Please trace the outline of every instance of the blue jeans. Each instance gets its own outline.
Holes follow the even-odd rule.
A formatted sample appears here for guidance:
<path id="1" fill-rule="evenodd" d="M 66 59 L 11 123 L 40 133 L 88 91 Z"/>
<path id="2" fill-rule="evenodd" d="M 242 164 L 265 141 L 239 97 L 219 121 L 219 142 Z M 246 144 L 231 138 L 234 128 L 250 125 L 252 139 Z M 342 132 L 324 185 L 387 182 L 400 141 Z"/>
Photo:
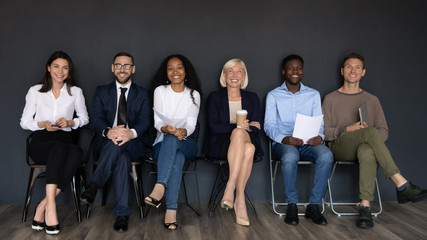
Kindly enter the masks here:
<path id="1" fill-rule="evenodd" d="M 168 210 L 176 210 L 179 190 L 181 182 L 182 170 L 184 164 L 186 160 L 191 160 L 196 157 L 198 150 L 198 146 L 192 139 L 188 138 L 180 141 L 177 137 L 171 134 L 166 134 L 164 137 L 162 142 L 155 144 L 153 158 L 157 163 L 158 172 L 157 183 L 164 185 L 165 187 L 166 206 Z"/>
<path id="2" fill-rule="evenodd" d="M 295 146 L 274 142 L 272 146 L 273 156 L 274 159 L 280 159 L 285 188 L 286 200 L 288 204 L 298 204 L 298 194 L 296 188 L 296 182 L 298 165 L 298 161 L 301 160 L 311 161 L 315 163 L 315 171 L 314 184 L 311 192 L 310 201 L 309 199 L 310 204 L 322 204 L 322 199 L 326 190 L 328 177 L 329 177 L 333 160 L 333 155 L 329 148 L 322 144 L 316 146 L 304 145 L 295 147 Z"/>

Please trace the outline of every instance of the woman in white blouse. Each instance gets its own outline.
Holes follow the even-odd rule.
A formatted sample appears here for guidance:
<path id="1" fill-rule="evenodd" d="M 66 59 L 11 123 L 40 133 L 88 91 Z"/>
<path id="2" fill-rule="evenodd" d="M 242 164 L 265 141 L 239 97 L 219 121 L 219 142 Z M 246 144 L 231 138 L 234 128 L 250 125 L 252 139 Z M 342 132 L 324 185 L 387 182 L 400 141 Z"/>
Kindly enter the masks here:
<path id="1" fill-rule="evenodd" d="M 32 229 L 40 231 L 45 230 L 49 234 L 58 234 L 60 230 L 57 216 L 55 199 L 57 195 L 67 187 L 80 164 L 82 160 L 83 153 L 79 146 L 75 145 L 73 139 L 71 131 L 87 124 L 89 119 L 82 90 L 74 85 L 72 60 L 65 52 L 57 51 L 52 54 L 49 58 L 46 65 L 46 71 L 41 83 L 30 88 L 26 96 L 26 102 L 21 119 L 20 124 L 23 129 L 30 130 L 34 132 L 29 148 L 29 153 L 32 160 L 38 164 L 46 164 L 46 197 L 37 205 L 35 215 L 32 224 Z M 75 111 L 77 117 L 73 117 Z"/>
<path id="2" fill-rule="evenodd" d="M 152 88 L 154 91 L 154 125 L 157 131 L 157 136 L 154 143 L 154 149 L 153 158 L 158 164 L 158 175 L 156 184 L 151 194 L 144 199 L 146 203 L 153 206 L 159 207 L 164 195 L 166 198 L 166 211 L 164 225 L 167 230 L 175 230 L 178 226 L 176 215 L 178 195 L 181 181 L 182 170 L 185 160 L 194 159 L 198 151 L 197 145 L 189 136 L 193 133 L 196 127 L 200 104 L 201 95 L 200 81 L 193 66 L 187 58 L 179 54 L 175 54 L 167 57 L 162 63 L 157 73 L 152 81 Z"/>

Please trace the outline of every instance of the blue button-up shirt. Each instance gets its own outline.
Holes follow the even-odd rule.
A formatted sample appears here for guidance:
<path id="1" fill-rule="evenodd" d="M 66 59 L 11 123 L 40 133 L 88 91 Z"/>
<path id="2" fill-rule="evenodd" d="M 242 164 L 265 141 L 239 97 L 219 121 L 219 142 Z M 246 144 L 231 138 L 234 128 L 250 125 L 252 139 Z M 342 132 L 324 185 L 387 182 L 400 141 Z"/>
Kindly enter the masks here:
<path id="1" fill-rule="evenodd" d="M 288 90 L 284 82 L 281 86 L 276 88 L 268 93 L 266 103 L 264 126 L 264 130 L 269 137 L 276 142 L 281 143 L 282 139 L 287 136 L 292 136 L 294 128 L 297 113 L 312 117 L 322 115 L 320 95 L 318 91 L 306 86 L 301 83 L 299 91 L 294 94 Z M 323 120 L 318 134 L 324 139 Z"/>

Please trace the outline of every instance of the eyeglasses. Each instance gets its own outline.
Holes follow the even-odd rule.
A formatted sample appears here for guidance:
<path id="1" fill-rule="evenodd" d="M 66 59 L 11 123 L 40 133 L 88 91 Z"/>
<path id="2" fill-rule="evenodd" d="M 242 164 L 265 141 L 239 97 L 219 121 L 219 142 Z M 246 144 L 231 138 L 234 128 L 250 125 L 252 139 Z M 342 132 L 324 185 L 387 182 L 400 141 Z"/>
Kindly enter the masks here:
<path id="1" fill-rule="evenodd" d="M 127 70 L 130 70 L 132 66 L 135 66 L 132 64 L 122 64 L 124 65 L 117 63 L 112 65 L 115 67 L 113 68 L 117 69 L 121 69 L 122 67 Z"/>

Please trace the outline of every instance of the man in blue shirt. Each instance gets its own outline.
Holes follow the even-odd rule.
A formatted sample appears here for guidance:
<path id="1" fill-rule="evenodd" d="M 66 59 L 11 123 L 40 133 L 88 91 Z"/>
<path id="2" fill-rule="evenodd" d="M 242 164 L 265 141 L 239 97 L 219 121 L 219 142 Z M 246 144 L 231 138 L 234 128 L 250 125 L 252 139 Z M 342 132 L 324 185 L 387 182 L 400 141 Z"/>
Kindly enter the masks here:
<path id="1" fill-rule="evenodd" d="M 321 105 L 321 101 L 319 92 L 302 84 L 301 80 L 303 76 L 303 58 L 297 55 L 290 55 L 282 60 L 282 73 L 285 80 L 282 85 L 269 92 L 267 96 L 264 129 L 267 135 L 273 140 L 272 147 L 272 154 L 274 159 L 281 159 L 281 166 L 284 180 L 286 199 L 288 206 L 285 219 L 286 224 L 294 225 L 299 224 L 297 202 L 298 204 L 298 194 L 295 186 L 297 174 L 298 160 L 305 160 L 312 161 L 316 164 L 315 171 L 314 184 L 305 215 L 306 218 L 311 218 L 314 223 L 326 226 L 327 222 L 319 210 L 322 203 L 324 194 L 327 186 L 327 182 L 333 161 L 333 156 L 329 148 L 322 144 L 324 138 L 322 121 L 318 135 L 309 139 L 306 143 L 301 139 L 292 137 L 297 113 L 312 117 L 322 115 Z"/>

